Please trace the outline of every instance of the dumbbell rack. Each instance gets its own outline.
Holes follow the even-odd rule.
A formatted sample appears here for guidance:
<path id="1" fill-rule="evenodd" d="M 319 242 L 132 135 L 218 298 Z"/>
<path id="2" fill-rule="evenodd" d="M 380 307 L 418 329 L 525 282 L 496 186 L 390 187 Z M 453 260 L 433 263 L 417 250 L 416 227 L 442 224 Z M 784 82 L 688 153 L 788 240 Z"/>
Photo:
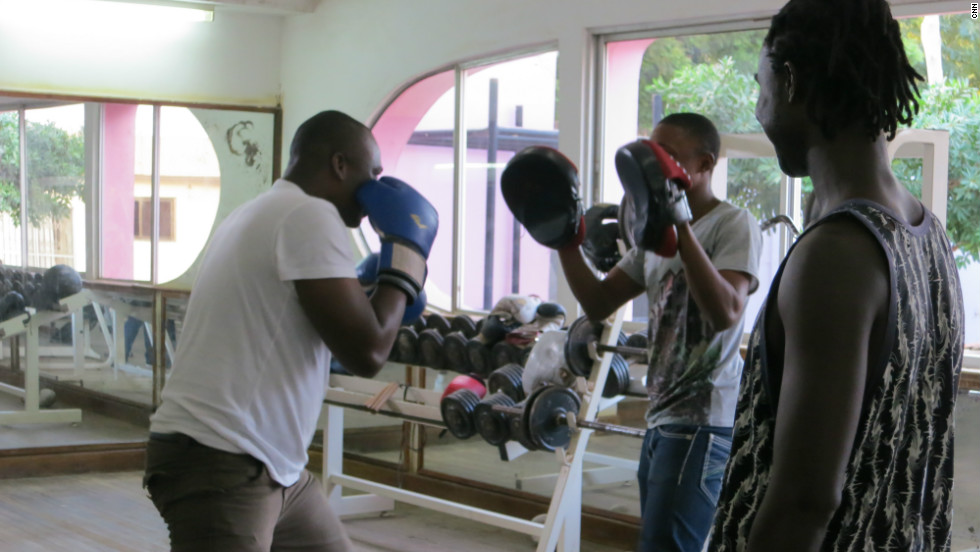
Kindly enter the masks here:
<path id="1" fill-rule="evenodd" d="M 39 359 L 40 355 L 39 336 L 39 328 L 62 318 L 76 314 L 90 301 L 88 296 L 84 291 L 59 300 L 59 309 L 38 311 L 29 307 L 28 312 L 0 323 L 0 340 L 22 335 L 25 337 L 25 354 L 24 387 L 20 388 L 0 382 L 0 391 L 23 398 L 25 405 L 24 410 L 0 411 L 0 424 L 61 423 L 75 423 L 81 421 L 82 414 L 80 409 L 58 409 L 42 410 L 39 403 L 40 389 L 40 380 Z M 80 354 L 76 346 L 76 357 Z M 13 355 L 18 355 L 20 351 L 14 351 Z"/>
<path id="2" fill-rule="evenodd" d="M 394 508 L 394 502 L 398 501 L 537 537 L 537 552 L 572 552 L 580 549 L 583 467 L 591 429 L 581 428 L 573 434 L 567 450 L 556 450 L 560 468 L 545 521 L 537 522 L 426 495 L 352 476 L 343 473 L 344 408 L 365 409 L 364 404 L 387 386 L 386 382 L 335 374 L 330 377 L 320 422 L 323 433 L 323 484 L 332 507 L 341 516 L 388 511 Z M 441 393 L 409 386 L 400 389 L 376 412 L 444 430 L 440 407 Z M 599 410 L 601 395 L 612 359 L 612 353 L 604 353 L 595 363 L 586 387 L 578 417 L 582 420 L 594 421 Z M 604 328 L 599 344 L 615 345 L 623 323 L 624 309 L 619 309 L 611 323 Z M 346 487 L 366 494 L 343 496 L 342 489 Z"/>

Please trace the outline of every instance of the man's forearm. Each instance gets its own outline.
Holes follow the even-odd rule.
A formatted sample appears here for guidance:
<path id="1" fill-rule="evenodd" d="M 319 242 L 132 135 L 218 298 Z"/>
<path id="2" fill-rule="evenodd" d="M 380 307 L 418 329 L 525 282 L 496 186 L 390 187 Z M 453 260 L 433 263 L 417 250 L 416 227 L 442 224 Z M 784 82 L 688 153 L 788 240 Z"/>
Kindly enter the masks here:
<path id="1" fill-rule="evenodd" d="M 811 509 L 799 506 L 767 504 L 764 500 L 750 533 L 747 552 L 783 552 L 791 550 L 795 552 L 820 552 L 833 511 Z"/>
<path id="2" fill-rule="evenodd" d="M 718 271 L 694 235 L 690 225 L 682 224 L 677 227 L 679 243 L 679 252 L 684 265 L 691 291 L 697 304 L 716 330 L 726 329 L 736 322 L 741 315 L 744 306 L 736 290 Z"/>
<path id="3" fill-rule="evenodd" d="M 580 249 L 576 248 L 563 248 L 558 250 L 559 259 L 569 286 L 575 297 L 589 318 L 595 320 L 607 318 L 611 312 L 606 312 L 601 292 L 601 282 L 591 271 L 585 261 Z"/>

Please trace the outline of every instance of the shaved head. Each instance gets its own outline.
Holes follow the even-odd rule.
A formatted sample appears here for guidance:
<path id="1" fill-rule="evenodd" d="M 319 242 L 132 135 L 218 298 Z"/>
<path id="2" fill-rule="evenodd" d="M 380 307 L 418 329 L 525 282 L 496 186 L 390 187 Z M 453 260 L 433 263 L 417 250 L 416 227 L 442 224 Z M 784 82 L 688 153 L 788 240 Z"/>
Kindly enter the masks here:
<path id="1" fill-rule="evenodd" d="M 371 132 L 365 125 L 346 114 L 333 110 L 320 112 L 302 123 L 295 133 L 290 149 L 290 154 L 293 159 L 308 159 L 322 156 L 323 159 L 328 159 L 335 153 L 351 154 L 351 147 L 361 143 L 365 134 Z"/>

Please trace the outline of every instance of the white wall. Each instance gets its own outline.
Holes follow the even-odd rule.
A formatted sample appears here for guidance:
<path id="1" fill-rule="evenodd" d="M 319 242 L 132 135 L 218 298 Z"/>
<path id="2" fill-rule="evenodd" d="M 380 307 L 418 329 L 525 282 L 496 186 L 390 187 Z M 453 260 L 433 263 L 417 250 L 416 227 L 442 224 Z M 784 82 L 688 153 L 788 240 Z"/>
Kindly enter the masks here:
<path id="1" fill-rule="evenodd" d="M 22 14 L 23 6 L 41 5 L 44 0 L 0 0 L 0 91 L 61 94 L 99 97 L 266 106 L 276 106 L 279 100 L 282 18 L 277 16 L 218 11 L 211 23 L 187 23 L 170 26 L 154 24 L 146 27 L 112 25 L 105 22 L 66 21 L 53 9 L 43 18 L 38 17 L 36 8 Z"/>
<path id="2" fill-rule="evenodd" d="M 323 109 L 336 108 L 365 121 L 382 108 L 390 95 L 419 75 L 462 60 L 484 57 L 491 53 L 550 43 L 559 45 L 560 115 L 563 151 L 574 156 L 581 148 L 581 133 L 564 131 L 582 128 L 585 117 L 583 96 L 589 76 L 585 64 L 590 46 L 589 29 L 632 26 L 637 27 L 662 26 L 671 21 L 682 22 L 729 19 L 738 14 L 771 14 L 783 0 L 746 0 L 738 3 L 725 0 L 700 1 L 697 15 L 690 14 L 689 3 L 648 0 L 618 0 L 614 2 L 590 0 L 497 0 L 489 2 L 463 2 L 456 0 L 434 0 L 403 2 L 384 0 L 360 0 L 356 2 L 323 2 L 315 14 L 287 19 L 284 36 L 282 78 L 284 117 L 284 138 L 289 138 L 302 120 Z"/>

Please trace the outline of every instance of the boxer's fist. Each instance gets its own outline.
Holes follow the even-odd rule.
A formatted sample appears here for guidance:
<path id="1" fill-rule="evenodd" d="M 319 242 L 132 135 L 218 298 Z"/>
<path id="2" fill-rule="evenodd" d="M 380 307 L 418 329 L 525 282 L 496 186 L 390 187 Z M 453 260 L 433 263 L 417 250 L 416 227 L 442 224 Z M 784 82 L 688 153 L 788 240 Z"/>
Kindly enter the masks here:
<path id="1" fill-rule="evenodd" d="M 438 229 L 438 215 L 434 207 L 418 192 L 403 181 L 390 177 L 383 177 L 378 180 L 370 180 L 359 187 L 356 196 L 370 222 L 382 241 L 378 270 L 378 282 L 396 286 L 408 295 L 409 303 L 413 303 L 422 289 L 427 272 L 426 261 Z"/>
<path id="2" fill-rule="evenodd" d="M 366 294 L 370 298 L 377 288 L 379 277 L 380 253 L 371 253 L 360 262 L 356 268 L 356 275 Z M 412 323 L 420 318 L 427 304 L 427 297 L 423 288 L 412 303 L 407 305 L 402 320 L 402 325 L 407 325 Z"/>

